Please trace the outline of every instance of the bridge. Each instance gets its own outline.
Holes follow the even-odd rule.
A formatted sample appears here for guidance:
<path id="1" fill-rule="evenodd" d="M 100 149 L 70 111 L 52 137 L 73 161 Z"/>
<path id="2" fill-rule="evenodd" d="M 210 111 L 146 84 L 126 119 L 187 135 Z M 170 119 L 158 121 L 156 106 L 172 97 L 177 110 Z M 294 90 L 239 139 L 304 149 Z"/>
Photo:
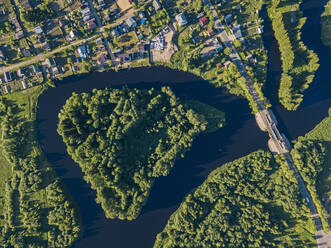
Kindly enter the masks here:
<path id="1" fill-rule="evenodd" d="M 303 180 L 298 171 L 293 161 L 289 152 L 291 148 L 290 144 L 285 135 L 280 132 L 277 126 L 278 122 L 271 109 L 267 109 L 265 105 L 255 89 L 254 85 L 245 68 L 245 66 L 238 53 L 232 43 L 236 38 L 232 33 L 228 34 L 220 20 L 216 11 L 211 5 L 209 10 L 211 10 L 215 19 L 215 25 L 218 30 L 218 36 L 226 46 L 231 49 L 230 59 L 236 64 L 239 71 L 246 81 L 247 88 L 257 106 L 258 111 L 255 115 L 256 122 L 262 131 L 268 132 L 269 136 L 268 146 L 272 153 L 277 154 L 283 154 L 286 161 L 296 177 L 301 194 L 305 200 L 310 211 L 312 220 L 315 224 L 316 230 L 315 236 L 318 248 L 326 248 L 330 237 L 323 232 L 321 221 L 311 196 L 305 185 Z"/>

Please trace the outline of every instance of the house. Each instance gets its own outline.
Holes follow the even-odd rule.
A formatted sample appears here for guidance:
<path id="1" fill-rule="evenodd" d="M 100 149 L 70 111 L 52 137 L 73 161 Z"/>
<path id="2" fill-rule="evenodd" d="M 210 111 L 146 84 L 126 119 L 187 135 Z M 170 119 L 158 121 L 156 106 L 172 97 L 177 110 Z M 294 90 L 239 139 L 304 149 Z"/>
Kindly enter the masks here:
<path id="1" fill-rule="evenodd" d="M 226 61 L 224 64 L 224 67 L 228 68 L 231 63 L 230 61 Z"/>
<path id="2" fill-rule="evenodd" d="M 29 49 L 24 48 L 20 49 L 20 50 L 23 55 L 23 56 L 27 57 L 31 56 L 31 53 Z"/>
<path id="3" fill-rule="evenodd" d="M 5 93 L 8 94 L 10 90 L 9 86 L 5 85 L 4 88 Z"/>
<path id="4" fill-rule="evenodd" d="M 16 39 L 20 39 L 24 37 L 24 35 L 23 30 L 21 30 L 15 33 L 15 37 Z"/>
<path id="5" fill-rule="evenodd" d="M 72 40 L 76 38 L 76 35 L 75 31 L 71 30 L 69 33 L 69 38 Z"/>
<path id="6" fill-rule="evenodd" d="M 104 1 L 102 0 L 98 0 L 98 4 L 100 8 L 104 7 L 105 5 Z"/>
<path id="7" fill-rule="evenodd" d="M 23 0 L 22 3 L 22 4 L 27 12 L 31 10 L 32 8 L 28 0 Z"/>
<path id="8" fill-rule="evenodd" d="M 4 55 L 1 49 L 0 52 L 0 61 L 4 61 L 5 59 Z"/>
<path id="9" fill-rule="evenodd" d="M 91 8 L 87 7 L 81 10 L 82 17 L 83 16 L 90 15 L 90 9 Z"/>
<path id="10" fill-rule="evenodd" d="M 87 58 L 88 56 L 88 50 L 86 46 L 84 45 L 82 45 L 78 47 L 77 50 L 78 53 L 80 58 L 83 59 Z"/>
<path id="11" fill-rule="evenodd" d="M 27 86 L 24 80 L 21 81 L 22 87 L 24 90 L 27 89 Z"/>
<path id="12" fill-rule="evenodd" d="M 106 61 L 107 57 L 105 53 L 102 53 L 102 55 L 101 53 L 97 59 L 97 63 L 100 65 L 103 65 Z"/>
<path id="13" fill-rule="evenodd" d="M 50 57 L 49 59 L 48 57 L 48 63 L 51 67 L 55 67 L 56 66 L 56 62 L 55 62 L 54 58 Z"/>
<path id="14" fill-rule="evenodd" d="M 199 19 L 200 26 L 202 27 L 208 24 L 208 18 L 207 17 L 203 17 Z"/>
<path id="15" fill-rule="evenodd" d="M 95 29 L 97 26 L 95 22 L 95 19 L 94 18 L 92 19 L 87 22 L 88 24 L 89 29 Z"/>
<path id="16" fill-rule="evenodd" d="M 131 60 L 131 59 L 130 55 L 126 53 L 121 53 L 123 54 L 119 54 L 118 57 L 119 58 L 121 63 L 130 62 Z"/>
<path id="17" fill-rule="evenodd" d="M 129 17 L 129 18 L 125 20 L 126 25 L 130 28 L 134 28 L 138 25 L 137 24 L 133 17 Z"/>
<path id="18" fill-rule="evenodd" d="M 233 33 L 237 40 L 238 39 L 242 38 L 242 33 L 240 27 L 242 26 L 239 24 L 235 26 L 234 25 L 233 32 Z"/>
<path id="19" fill-rule="evenodd" d="M 10 72 L 5 72 L 4 74 L 4 78 L 5 82 L 9 82 L 12 81 L 12 77 Z"/>
<path id="20" fill-rule="evenodd" d="M 42 34 L 43 32 L 42 28 L 39 26 L 38 26 L 34 28 L 35 33 L 38 34 Z"/>
<path id="21" fill-rule="evenodd" d="M 213 36 L 215 34 L 213 29 L 209 29 L 208 32 L 209 36 Z"/>
<path id="22" fill-rule="evenodd" d="M 114 37 L 118 37 L 120 34 L 117 28 L 114 28 L 111 32 L 112 36 Z"/>
<path id="23" fill-rule="evenodd" d="M 233 20 L 233 18 L 231 14 L 229 14 L 225 16 L 224 19 L 226 23 L 227 24 L 231 24 Z"/>
<path id="24" fill-rule="evenodd" d="M 176 14 L 175 18 L 178 23 L 178 24 L 180 27 L 184 26 L 188 23 L 186 18 L 184 14 L 185 13 L 181 13 L 177 15 Z"/>
<path id="25" fill-rule="evenodd" d="M 35 65 L 32 65 L 33 72 L 35 73 L 39 73 L 40 71 L 38 66 L 34 64 Z"/>
<path id="26" fill-rule="evenodd" d="M 42 45 L 42 49 L 47 51 L 51 50 L 49 45 L 47 41 L 45 41 Z"/>
<path id="27" fill-rule="evenodd" d="M 19 68 L 17 72 L 18 77 L 23 77 L 24 75 L 23 69 L 21 68 Z"/>
<path id="28" fill-rule="evenodd" d="M 139 18 L 141 19 L 145 19 L 145 15 L 143 11 L 140 11 L 138 15 Z"/>
<path id="29" fill-rule="evenodd" d="M 162 6 L 161 5 L 159 1 L 157 0 L 153 0 L 153 3 L 152 3 L 155 10 L 155 11 L 159 11 L 157 10 L 161 9 Z"/>
<path id="30" fill-rule="evenodd" d="M 102 46 L 103 45 L 103 41 L 101 37 L 97 39 L 96 38 L 96 43 L 98 46 Z"/>

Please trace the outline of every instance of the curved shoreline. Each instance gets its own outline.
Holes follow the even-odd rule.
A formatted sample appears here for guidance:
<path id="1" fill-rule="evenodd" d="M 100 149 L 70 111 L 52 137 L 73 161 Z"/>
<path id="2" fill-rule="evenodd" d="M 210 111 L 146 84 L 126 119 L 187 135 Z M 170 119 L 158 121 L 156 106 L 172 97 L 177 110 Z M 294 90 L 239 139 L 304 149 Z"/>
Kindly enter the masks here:
<path id="1" fill-rule="evenodd" d="M 104 248 L 111 242 L 114 248 L 121 247 L 152 247 L 156 234 L 161 231 L 172 213 L 191 189 L 201 184 L 210 171 L 222 164 L 240 157 L 258 149 L 267 149 L 266 143 L 267 135 L 261 132 L 258 128 L 247 104 L 245 99 L 229 95 L 220 89 L 216 89 L 210 84 L 191 74 L 161 67 L 132 69 L 128 71 L 97 73 L 77 78 L 70 82 L 71 78 L 59 83 L 58 88 L 51 88 L 40 96 L 36 127 L 38 131 L 38 139 L 48 159 L 68 188 L 81 209 L 85 232 L 80 240 L 73 247 L 91 247 L 94 243 Z M 95 194 L 83 180 L 81 170 L 66 153 L 64 144 L 56 132 L 57 118 L 57 112 L 72 91 L 80 92 L 89 90 L 93 88 L 116 87 L 126 84 L 130 87 L 158 87 L 165 84 L 155 83 L 162 81 L 167 83 L 176 93 L 179 97 L 196 99 L 209 104 L 225 112 L 227 117 L 227 125 L 217 132 L 200 136 L 196 140 L 191 149 L 184 158 L 177 162 L 171 174 L 167 177 L 156 180 L 151 192 L 147 203 L 143 209 L 141 214 L 134 222 L 105 219 L 101 207 L 94 202 Z M 247 144 L 241 140 L 246 140 Z"/>

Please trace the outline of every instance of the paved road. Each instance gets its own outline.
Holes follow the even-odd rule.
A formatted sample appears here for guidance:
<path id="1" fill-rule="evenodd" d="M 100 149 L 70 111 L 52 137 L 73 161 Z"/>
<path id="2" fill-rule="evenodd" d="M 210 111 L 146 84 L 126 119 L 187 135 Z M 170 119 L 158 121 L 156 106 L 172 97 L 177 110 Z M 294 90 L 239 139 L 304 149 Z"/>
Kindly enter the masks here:
<path id="1" fill-rule="evenodd" d="M 60 52 L 69 48 L 69 47 L 78 45 L 86 42 L 97 37 L 97 36 L 101 34 L 98 33 L 88 38 L 77 40 L 68 45 L 58 48 L 46 53 L 40 54 L 29 59 L 25 61 L 12 65 L 4 67 L 0 67 L 0 73 L 3 73 L 9 71 L 15 70 L 20 68 L 21 67 L 25 66 L 38 62 L 42 61 L 54 54 Z"/>
<path id="2" fill-rule="evenodd" d="M 326 236 L 323 231 L 320 218 L 317 212 L 316 207 L 313 202 L 310 194 L 305 185 L 303 180 L 300 175 L 293 161 L 289 152 L 290 148 L 286 143 L 284 139 L 285 136 L 280 135 L 280 133 L 275 122 L 278 122 L 272 118 L 269 112 L 265 107 L 256 90 L 252 81 L 248 75 L 245 66 L 238 53 L 232 44 L 232 42 L 236 39 L 233 34 L 227 34 L 224 27 L 220 21 L 217 13 L 213 6 L 209 6 L 212 12 L 215 19 L 215 25 L 219 32 L 219 36 L 222 41 L 226 46 L 230 48 L 232 52 L 230 56 L 232 60 L 237 66 L 242 76 L 246 79 L 248 91 L 252 96 L 258 107 L 259 113 L 266 128 L 275 146 L 277 153 L 284 154 L 287 162 L 289 166 L 293 172 L 298 182 L 299 188 L 302 195 L 306 201 L 308 208 L 310 209 L 311 217 L 314 222 L 316 227 L 316 231 L 315 236 L 317 243 L 317 247 L 321 248 L 326 247 L 327 244 L 324 241 Z"/>

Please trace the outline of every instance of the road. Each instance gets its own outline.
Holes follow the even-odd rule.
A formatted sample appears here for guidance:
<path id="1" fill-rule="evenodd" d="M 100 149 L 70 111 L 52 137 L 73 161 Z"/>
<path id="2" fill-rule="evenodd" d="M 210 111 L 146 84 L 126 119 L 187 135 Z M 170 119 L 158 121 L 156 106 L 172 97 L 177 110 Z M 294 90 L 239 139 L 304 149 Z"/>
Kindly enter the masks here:
<path id="1" fill-rule="evenodd" d="M 71 42 L 70 44 L 53 50 L 46 53 L 42 53 L 29 59 L 16 64 L 11 65 L 7 66 L 1 66 L 0 69 L 0 74 L 4 73 L 5 72 L 16 70 L 22 67 L 35 63 L 42 61 L 54 54 L 60 52 L 69 48 L 73 46 L 79 45 L 95 38 L 99 35 L 102 34 L 103 37 L 105 41 L 105 46 L 111 58 L 112 62 L 115 66 L 117 66 L 115 57 L 111 50 L 110 46 L 105 34 L 104 29 L 93 5 L 91 1 L 92 0 L 88 1 L 91 7 L 91 9 L 95 17 L 98 27 L 100 27 L 100 31 L 89 37 Z"/>
<path id="2" fill-rule="evenodd" d="M 105 33 L 104 28 L 97 13 L 97 12 L 94 7 L 92 0 L 87 0 L 88 3 L 94 16 L 98 26 L 102 35 L 104 39 L 104 43 L 110 57 L 112 61 L 112 63 L 117 69 L 118 63 L 117 65 L 116 59 L 109 44 L 109 42 Z"/>
<path id="3" fill-rule="evenodd" d="M 322 248 L 326 247 L 326 242 L 324 242 L 326 235 L 323 231 L 320 218 L 317 212 L 316 207 L 313 202 L 310 194 L 306 187 L 304 182 L 299 173 L 293 161 L 289 152 L 290 148 L 289 144 L 286 141 L 286 137 L 283 135 L 281 135 L 277 127 L 275 117 L 272 117 L 258 94 L 251 79 L 250 78 L 245 68 L 245 66 L 238 53 L 232 43 L 236 39 L 233 34 L 227 34 L 226 30 L 224 26 L 219 19 L 217 12 L 211 4 L 207 4 L 212 12 L 215 19 L 215 25 L 218 30 L 218 35 L 227 48 L 228 46 L 232 51 L 230 55 L 231 60 L 237 65 L 238 69 L 242 76 L 246 79 L 248 91 L 252 95 L 253 99 L 257 105 L 259 112 L 258 112 L 266 128 L 270 138 L 273 142 L 275 150 L 279 154 L 284 154 L 284 155 L 289 166 L 293 172 L 298 182 L 299 187 L 301 194 L 305 200 L 310 211 L 311 217 L 315 224 L 316 230 L 315 236 L 317 243 L 317 247 Z"/>
<path id="4" fill-rule="evenodd" d="M 54 54 L 60 52 L 69 48 L 72 46 L 75 46 L 86 42 L 95 38 L 99 35 L 101 35 L 98 33 L 88 38 L 77 40 L 68 45 L 58 48 L 46 53 L 43 53 L 33 57 L 32 58 L 22 62 L 4 67 L 0 67 L 0 73 L 2 73 L 15 70 L 28 65 L 38 62 L 42 61 Z"/>

